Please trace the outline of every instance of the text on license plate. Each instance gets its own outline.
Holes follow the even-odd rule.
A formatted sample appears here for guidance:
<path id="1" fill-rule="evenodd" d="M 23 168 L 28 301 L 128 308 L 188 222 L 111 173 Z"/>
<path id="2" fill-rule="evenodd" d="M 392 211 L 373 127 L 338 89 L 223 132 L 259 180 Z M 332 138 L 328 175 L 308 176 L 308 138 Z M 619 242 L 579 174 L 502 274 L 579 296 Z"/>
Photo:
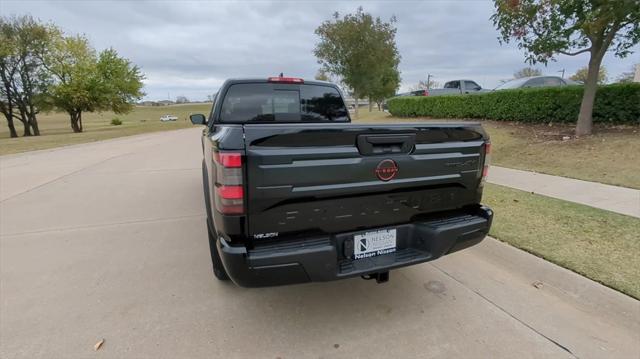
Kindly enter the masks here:
<path id="1" fill-rule="evenodd" d="M 354 259 L 361 259 L 395 252 L 396 248 L 396 229 L 389 229 L 387 230 L 381 230 L 363 233 L 354 235 Z"/>

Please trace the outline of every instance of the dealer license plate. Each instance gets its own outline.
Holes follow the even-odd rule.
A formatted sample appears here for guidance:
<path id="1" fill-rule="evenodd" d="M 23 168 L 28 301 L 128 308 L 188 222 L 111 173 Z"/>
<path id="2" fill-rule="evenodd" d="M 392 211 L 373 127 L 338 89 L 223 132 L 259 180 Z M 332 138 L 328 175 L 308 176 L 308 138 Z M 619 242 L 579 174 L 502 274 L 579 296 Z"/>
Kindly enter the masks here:
<path id="1" fill-rule="evenodd" d="M 396 248 L 396 229 L 388 229 L 386 230 L 381 230 L 363 233 L 354 235 L 354 259 L 362 259 L 395 252 Z"/>

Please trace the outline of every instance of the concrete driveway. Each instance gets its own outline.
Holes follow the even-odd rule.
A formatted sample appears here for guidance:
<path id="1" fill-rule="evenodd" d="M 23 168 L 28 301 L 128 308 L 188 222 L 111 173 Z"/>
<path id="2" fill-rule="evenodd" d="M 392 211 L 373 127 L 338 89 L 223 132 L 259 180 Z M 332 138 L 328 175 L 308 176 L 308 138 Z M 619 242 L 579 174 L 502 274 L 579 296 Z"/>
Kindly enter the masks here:
<path id="1" fill-rule="evenodd" d="M 213 279 L 205 228 L 201 186 L 199 128 L 152 134 L 0 158 L 0 358 L 244 358 L 305 358 L 472 357 L 637 358 L 640 354 L 640 302 L 489 238 L 483 244 L 436 261 L 391 272 L 391 282 L 381 285 L 359 279 L 260 289 L 245 289 Z M 95 342 L 106 340 L 98 351 L 94 351 Z"/>

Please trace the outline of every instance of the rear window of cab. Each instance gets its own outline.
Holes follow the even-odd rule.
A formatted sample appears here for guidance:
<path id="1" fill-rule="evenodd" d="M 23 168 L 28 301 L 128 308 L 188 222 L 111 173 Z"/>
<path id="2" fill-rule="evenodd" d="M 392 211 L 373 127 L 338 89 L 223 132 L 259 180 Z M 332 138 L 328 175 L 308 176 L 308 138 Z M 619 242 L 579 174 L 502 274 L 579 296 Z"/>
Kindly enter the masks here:
<path id="1" fill-rule="evenodd" d="M 329 86 L 300 84 L 246 83 L 230 85 L 223 100 L 220 116 L 220 121 L 224 123 L 271 122 L 287 123 L 294 122 L 349 122 L 348 112 L 337 89 Z"/>

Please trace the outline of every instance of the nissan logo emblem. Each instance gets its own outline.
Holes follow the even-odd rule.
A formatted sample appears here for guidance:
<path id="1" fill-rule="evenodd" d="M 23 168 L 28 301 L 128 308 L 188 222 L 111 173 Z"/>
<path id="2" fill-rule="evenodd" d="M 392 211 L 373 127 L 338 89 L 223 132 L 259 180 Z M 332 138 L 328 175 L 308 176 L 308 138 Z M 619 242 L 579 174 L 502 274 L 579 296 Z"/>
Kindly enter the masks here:
<path id="1" fill-rule="evenodd" d="M 378 178 L 383 181 L 388 181 L 394 178 L 399 170 L 396 162 L 390 159 L 385 159 L 378 164 L 375 169 L 375 173 Z"/>

